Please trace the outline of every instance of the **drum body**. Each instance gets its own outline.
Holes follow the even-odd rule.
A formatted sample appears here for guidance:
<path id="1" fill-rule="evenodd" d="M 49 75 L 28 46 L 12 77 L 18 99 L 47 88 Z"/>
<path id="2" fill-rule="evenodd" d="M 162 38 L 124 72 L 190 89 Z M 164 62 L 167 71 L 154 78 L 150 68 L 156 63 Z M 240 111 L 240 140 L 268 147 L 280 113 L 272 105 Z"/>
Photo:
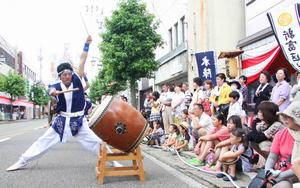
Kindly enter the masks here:
<path id="1" fill-rule="evenodd" d="M 89 121 L 89 126 L 95 133 L 98 136 L 104 141 L 115 148 L 116 148 L 125 152 L 131 152 L 139 145 L 143 138 L 147 127 L 147 123 L 144 117 L 135 109 L 130 105 L 122 100 L 109 96 L 107 96 L 99 106 L 97 106 L 91 117 Z"/>

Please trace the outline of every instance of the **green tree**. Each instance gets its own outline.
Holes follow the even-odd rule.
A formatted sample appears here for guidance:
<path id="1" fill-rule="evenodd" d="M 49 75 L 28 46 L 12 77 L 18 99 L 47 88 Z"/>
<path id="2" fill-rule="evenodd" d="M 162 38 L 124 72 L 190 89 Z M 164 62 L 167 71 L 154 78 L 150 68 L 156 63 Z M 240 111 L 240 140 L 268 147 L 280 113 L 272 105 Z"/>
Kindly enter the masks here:
<path id="1" fill-rule="evenodd" d="M 48 103 L 48 102 L 50 99 L 49 95 L 47 94 L 47 90 L 42 86 L 36 84 L 32 86 L 30 90 L 31 95 L 30 96 L 30 101 L 35 103 L 36 104 L 41 106 L 49 104 Z"/>
<path id="2" fill-rule="evenodd" d="M 113 12 L 111 18 L 105 20 L 106 31 L 102 35 L 102 42 L 100 45 L 100 49 L 102 53 L 102 62 L 104 67 L 107 67 L 104 73 L 109 74 L 111 79 L 118 83 L 128 83 L 130 87 L 131 99 L 133 105 L 136 106 L 135 94 L 136 92 L 136 81 L 144 77 L 150 77 L 153 72 L 157 70 L 159 64 L 155 59 L 155 49 L 163 44 L 161 36 L 156 31 L 159 24 L 153 20 L 156 18 L 146 10 L 146 5 L 137 0 L 122 0 L 119 4 L 117 9 Z"/>
<path id="3" fill-rule="evenodd" d="M 19 96 L 21 96 L 25 95 L 25 84 L 26 84 L 25 80 L 22 76 L 17 74 L 17 73 L 10 71 L 8 75 L 6 77 L 4 84 L 5 89 L 4 91 L 11 95 L 11 104 L 12 104 L 15 99 Z M 10 118 L 12 119 L 13 110 L 13 106 L 11 105 L 11 116 Z"/>
<path id="4" fill-rule="evenodd" d="M 42 107 L 45 105 L 47 105 L 50 99 L 49 95 L 47 94 L 47 90 L 41 85 L 36 84 L 32 86 L 31 85 L 30 94 L 30 101 L 34 103 L 34 107 L 36 105 L 38 105 Z"/>
<path id="5" fill-rule="evenodd" d="M 90 95 L 93 101 L 95 101 L 100 100 L 102 95 L 109 93 L 113 95 L 120 91 L 124 90 L 128 87 L 127 86 L 126 82 L 121 83 L 121 82 L 116 83 L 112 78 L 110 73 L 106 70 L 108 69 L 102 69 L 99 73 L 95 80 L 92 82 L 90 90 Z"/>

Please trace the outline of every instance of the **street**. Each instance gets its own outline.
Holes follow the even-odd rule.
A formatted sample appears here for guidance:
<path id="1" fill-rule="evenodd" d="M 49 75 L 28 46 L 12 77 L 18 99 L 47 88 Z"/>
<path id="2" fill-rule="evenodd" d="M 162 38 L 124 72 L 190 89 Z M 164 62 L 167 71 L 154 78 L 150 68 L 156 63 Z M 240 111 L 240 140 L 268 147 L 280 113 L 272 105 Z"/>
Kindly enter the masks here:
<path id="1" fill-rule="evenodd" d="M 0 156 L 0 183 L 1 187 L 15 188 L 22 187 L 54 187 L 58 188 L 63 187 L 99 187 L 95 174 L 95 166 L 97 161 L 97 157 L 86 151 L 84 149 L 76 139 L 72 138 L 65 144 L 59 143 L 52 148 L 42 157 L 33 161 L 22 170 L 11 172 L 6 172 L 5 169 L 12 164 L 17 161 L 18 157 L 40 136 L 47 130 L 41 127 L 46 124 L 46 120 L 36 120 L 19 123 L 0 124 L 0 149 L 1 147 Z M 145 153 L 143 153 L 144 157 L 144 166 L 146 174 L 145 183 L 140 183 L 137 177 L 133 176 L 125 177 L 106 177 L 103 187 L 179 187 L 205 187 L 182 173 L 162 163 Z M 127 162 L 121 161 L 125 166 Z"/>

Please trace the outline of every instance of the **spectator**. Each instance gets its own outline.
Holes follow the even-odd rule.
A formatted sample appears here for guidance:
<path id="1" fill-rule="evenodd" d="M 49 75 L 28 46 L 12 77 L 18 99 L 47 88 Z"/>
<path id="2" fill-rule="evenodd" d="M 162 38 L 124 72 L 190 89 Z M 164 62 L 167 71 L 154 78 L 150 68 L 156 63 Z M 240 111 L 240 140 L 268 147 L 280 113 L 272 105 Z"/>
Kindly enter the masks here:
<path id="1" fill-rule="evenodd" d="M 227 119 L 228 119 L 233 115 L 240 115 L 241 117 L 242 111 L 242 107 L 240 103 L 238 101 L 240 96 L 239 92 L 235 91 L 233 91 L 229 94 L 230 102 L 228 113 Z"/>
<path id="2" fill-rule="evenodd" d="M 299 147 L 300 137 L 300 101 L 295 101 L 288 106 L 284 111 L 280 113 L 280 118 L 286 128 L 280 131 L 276 134 L 272 143 L 270 154 L 266 162 L 265 169 L 267 183 L 267 187 L 281 187 L 285 188 L 287 187 L 291 187 L 291 181 L 296 177 L 291 168 L 291 164 L 295 162 L 299 157 L 300 151 Z"/>
<path id="3" fill-rule="evenodd" d="M 239 82 L 241 86 L 240 90 L 242 94 L 243 98 L 242 107 L 242 109 L 246 111 L 247 110 L 248 96 L 248 89 L 246 83 L 247 85 L 247 77 L 243 75 L 239 77 Z"/>
<path id="4" fill-rule="evenodd" d="M 162 115 L 163 124 L 164 128 L 165 131 L 168 132 L 170 124 L 171 122 L 172 124 L 172 118 L 171 113 L 172 111 L 171 106 L 172 98 L 172 94 L 173 93 L 169 92 L 169 88 L 170 88 L 169 84 L 164 84 L 162 87 L 162 91 L 159 100 L 161 105 L 160 106 L 161 111 Z"/>
<path id="5" fill-rule="evenodd" d="M 289 99 L 290 95 L 291 87 L 287 81 L 289 81 L 289 76 L 288 72 L 286 68 L 281 68 L 277 70 L 276 75 L 277 82 L 275 86 L 273 88 L 271 96 L 271 101 L 278 105 L 279 107 L 279 111 L 281 112 L 285 109 L 287 108 L 290 103 Z"/>
<path id="6" fill-rule="evenodd" d="M 300 101 L 300 72 L 298 72 L 297 75 L 297 83 L 292 87 L 291 92 L 291 97 L 293 100 L 294 101 Z"/>
<path id="7" fill-rule="evenodd" d="M 211 104 L 210 100 L 211 92 L 213 88 L 213 82 L 210 80 L 205 80 L 204 83 L 204 102 L 203 100 L 202 104 L 204 108 L 205 113 L 209 115 L 210 116 L 212 115 Z"/>
<path id="8" fill-rule="evenodd" d="M 212 88 L 213 90 L 213 82 L 210 80 L 205 80 L 204 83 L 204 98 L 206 99 L 210 99 Z"/>
<path id="9" fill-rule="evenodd" d="M 189 106 L 191 102 L 192 98 L 192 93 L 189 91 L 189 87 L 187 83 L 183 83 L 182 86 L 182 91 L 185 95 L 184 104 L 185 102 L 185 109 L 189 109 Z"/>
<path id="10" fill-rule="evenodd" d="M 193 112 L 190 116 L 192 123 L 192 131 L 193 145 L 196 146 L 196 145 L 198 141 L 199 137 L 204 136 L 208 133 L 213 130 L 214 127 L 212 121 L 211 117 L 206 114 L 202 105 L 200 104 L 196 104 L 195 106 L 194 104 Z M 198 144 L 198 147 L 195 147 L 195 152 L 196 150 L 197 152 L 200 148 Z"/>
<path id="11" fill-rule="evenodd" d="M 149 142 L 148 140 L 148 145 L 156 145 L 161 146 L 159 145 L 164 144 L 165 139 L 164 130 L 161 128 L 160 121 L 157 121 L 157 120 L 153 122 L 153 126 L 154 128 L 152 132 L 148 136 Z"/>
<path id="12" fill-rule="evenodd" d="M 237 91 L 239 93 L 239 97 L 238 102 L 240 105 L 241 106 L 242 106 L 243 100 L 243 96 L 240 90 L 241 86 L 239 82 L 235 80 L 234 80 L 230 82 L 229 83 L 230 88 L 231 86 L 231 91 Z"/>
<path id="13" fill-rule="evenodd" d="M 231 150 L 226 152 L 221 155 L 219 159 L 222 164 L 223 162 L 223 172 L 228 172 L 232 180 L 236 181 L 237 179 L 236 174 L 236 170 L 243 172 L 248 172 L 252 169 L 252 165 L 249 160 L 253 154 L 253 153 L 252 149 L 248 146 L 248 142 L 246 138 L 246 131 L 242 128 L 237 128 L 232 132 L 230 137 L 230 141 L 232 145 Z M 215 175 L 219 178 L 223 178 L 224 181 L 230 181 L 228 177 L 221 173 Z"/>
<path id="14" fill-rule="evenodd" d="M 212 118 L 214 126 L 215 126 L 213 130 L 206 135 L 199 138 L 200 146 L 200 153 L 197 157 L 190 160 L 189 163 L 193 165 L 204 166 L 205 164 L 204 160 L 208 154 L 210 150 L 214 148 L 218 143 L 225 140 L 229 138 L 229 131 L 227 127 L 225 125 L 225 121 L 223 115 L 219 113 L 216 113 Z"/>
<path id="15" fill-rule="evenodd" d="M 181 121 L 184 122 L 188 122 L 189 124 L 190 121 L 188 111 L 189 110 L 185 109 L 182 111 L 181 117 Z"/>
<path id="16" fill-rule="evenodd" d="M 217 162 L 215 163 L 217 164 L 213 167 L 207 166 L 210 168 L 206 168 L 207 170 L 220 171 L 221 171 L 221 166 L 223 165 L 219 162 L 221 161 L 217 161 L 220 155 L 222 155 L 226 152 L 230 150 L 230 146 L 232 145 L 230 139 L 226 139 L 226 140 L 219 142 L 215 147 L 213 151 L 215 152 L 214 160 L 213 163 Z M 237 115 L 232 115 L 234 116 L 230 116 L 227 122 L 227 126 L 229 133 L 232 133 L 235 129 L 242 128 L 243 128 L 241 118 Z"/>
<path id="17" fill-rule="evenodd" d="M 154 129 L 153 128 L 153 122 L 156 121 L 161 121 L 160 111 L 159 110 L 159 106 L 160 104 L 158 98 L 159 100 L 160 95 L 158 91 L 154 91 L 151 96 L 150 101 L 151 108 L 150 119 L 149 118 L 150 124 L 150 128 Z"/>
<path id="18" fill-rule="evenodd" d="M 169 128 L 169 135 L 170 133 L 169 137 L 168 137 L 163 145 L 163 149 L 166 150 L 168 150 L 169 147 L 171 147 L 175 145 L 177 136 L 179 136 L 180 132 L 177 125 L 175 124 L 171 124 Z"/>
<path id="19" fill-rule="evenodd" d="M 274 137 L 277 132 L 284 128 L 281 122 L 279 122 L 279 118 L 277 114 L 279 110 L 277 105 L 271 102 L 265 101 L 258 106 L 258 119 L 260 120 L 255 120 L 252 126 L 252 131 L 247 134 L 247 138 L 249 141 L 253 149 L 254 149 L 262 156 L 266 159 L 268 157 L 271 143 Z"/>
<path id="20" fill-rule="evenodd" d="M 271 76 L 269 72 L 267 71 L 263 71 L 260 75 L 259 80 L 260 84 L 256 90 L 255 95 L 253 101 L 254 99 L 255 105 L 255 114 L 257 114 L 257 108 L 260 103 L 264 101 L 269 101 L 271 96 L 272 88 L 273 88 L 269 83 L 271 80 Z"/>
<path id="21" fill-rule="evenodd" d="M 213 105 L 215 109 L 214 112 L 216 112 L 223 113 L 225 117 L 227 117 L 228 111 L 228 107 L 230 102 L 229 95 L 231 91 L 231 89 L 226 82 L 226 77 L 224 73 L 220 73 L 216 75 L 216 79 L 217 85 L 213 90 L 211 94 L 211 100 Z"/>
<path id="22" fill-rule="evenodd" d="M 179 125 L 179 129 L 180 133 L 177 137 L 176 140 L 176 142 L 173 148 L 172 148 L 173 150 L 171 150 L 172 154 L 176 154 L 176 152 L 174 150 L 177 150 L 179 152 L 184 151 L 188 151 L 188 145 L 190 138 L 189 133 L 188 135 L 189 125 L 187 122 L 183 122 Z"/>
<path id="23" fill-rule="evenodd" d="M 151 111 L 152 106 L 151 105 L 152 97 L 153 99 L 152 93 L 147 93 L 146 96 L 146 98 L 145 98 L 143 106 L 144 106 L 144 110 L 146 119 L 148 119 L 150 117 Z"/>
<path id="24" fill-rule="evenodd" d="M 192 100 L 189 107 L 189 113 L 192 113 L 194 105 L 197 103 L 200 104 L 202 103 L 204 99 L 204 95 L 202 87 L 202 81 L 199 77 L 195 77 L 193 80 L 193 85 L 194 91 L 193 95 Z"/>
<path id="25" fill-rule="evenodd" d="M 173 122 L 178 124 L 179 122 L 180 124 L 180 118 L 182 114 L 182 111 L 185 107 L 184 100 L 185 96 L 183 92 L 181 90 L 181 84 L 179 84 L 175 86 L 175 92 L 172 96 L 172 100 L 171 105 L 172 110 Z"/>

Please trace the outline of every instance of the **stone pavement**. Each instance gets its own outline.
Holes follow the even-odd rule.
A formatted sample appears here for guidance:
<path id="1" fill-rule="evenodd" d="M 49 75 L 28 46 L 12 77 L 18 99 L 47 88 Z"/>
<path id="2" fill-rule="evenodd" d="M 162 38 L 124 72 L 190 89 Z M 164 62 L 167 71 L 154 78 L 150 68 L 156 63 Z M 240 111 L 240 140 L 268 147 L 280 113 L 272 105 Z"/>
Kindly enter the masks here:
<path id="1" fill-rule="evenodd" d="M 145 152 L 153 157 L 174 168 L 204 185 L 208 187 L 220 187 L 224 188 L 235 187 L 230 182 L 226 182 L 219 178 L 217 178 L 213 175 L 206 173 L 200 171 L 189 166 L 185 164 L 179 159 L 177 155 L 173 155 L 169 152 L 164 151 L 161 149 L 152 147 L 142 144 L 141 143 L 142 151 Z M 241 173 L 238 174 L 238 179 L 235 183 L 241 187 L 247 187 L 251 179 L 251 177 L 254 177 L 256 173 L 252 172 L 247 174 Z M 183 159 L 183 160 L 187 161 L 193 157 L 195 157 L 195 155 L 191 152 L 182 152 L 181 155 Z"/>

